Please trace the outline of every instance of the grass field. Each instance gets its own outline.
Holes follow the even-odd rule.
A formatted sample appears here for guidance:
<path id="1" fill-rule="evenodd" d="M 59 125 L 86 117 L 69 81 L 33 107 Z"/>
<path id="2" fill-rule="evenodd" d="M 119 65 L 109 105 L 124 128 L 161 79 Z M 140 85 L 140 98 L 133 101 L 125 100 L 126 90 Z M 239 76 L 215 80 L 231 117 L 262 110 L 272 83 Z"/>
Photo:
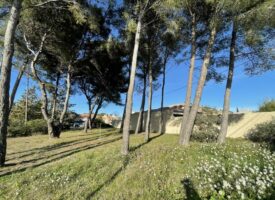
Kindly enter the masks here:
<path id="1" fill-rule="evenodd" d="M 266 149 L 259 144 L 254 144 L 245 140 L 230 139 L 225 145 L 193 143 L 188 147 L 182 147 L 178 145 L 178 135 L 152 135 L 152 139 L 148 144 L 143 143 L 143 135 L 131 136 L 131 154 L 126 157 L 120 156 L 121 136 L 115 129 L 106 129 L 102 131 L 96 129 L 86 134 L 80 131 L 72 131 L 63 133 L 60 139 L 50 139 L 46 136 L 37 136 L 8 139 L 8 147 L 7 166 L 0 169 L 0 199 L 21 199 L 34 200 L 41 199 L 45 200 L 50 199 L 126 199 L 164 200 L 177 199 L 235 199 L 241 197 L 245 199 L 274 199 L 275 179 L 275 154 Z"/>

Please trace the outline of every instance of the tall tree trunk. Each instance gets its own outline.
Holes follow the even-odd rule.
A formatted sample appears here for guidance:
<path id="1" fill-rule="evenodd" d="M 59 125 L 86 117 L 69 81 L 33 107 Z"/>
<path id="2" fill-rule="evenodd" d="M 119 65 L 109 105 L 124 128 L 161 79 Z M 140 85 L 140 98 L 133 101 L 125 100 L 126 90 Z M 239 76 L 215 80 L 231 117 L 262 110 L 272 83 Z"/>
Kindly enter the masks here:
<path id="1" fill-rule="evenodd" d="M 143 117 L 145 104 L 146 90 L 146 81 L 147 77 L 145 73 L 144 77 L 144 81 L 143 79 L 144 85 L 142 97 L 142 100 L 139 114 L 136 128 L 135 133 L 136 134 L 140 133 L 141 131 L 142 133 L 143 125 Z"/>
<path id="2" fill-rule="evenodd" d="M 18 88 L 21 81 L 21 80 L 26 68 L 26 64 L 24 64 L 20 69 L 14 85 L 10 96 L 9 105 L 10 109 L 9 107 L 9 112 L 11 112 L 14 102 L 14 101 L 16 94 Z"/>
<path id="3" fill-rule="evenodd" d="M 92 113 L 96 105 L 98 100 L 98 96 L 97 95 L 93 103 L 91 103 L 91 100 L 88 100 L 89 114 L 86 122 L 85 123 L 84 132 L 87 133 L 88 125 L 91 130 L 92 126 Z"/>
<path id="4" fill-rule="evenodd" d="M 186 95 L 185 99 L 184 112 L 181 124 L 180 135 L 180 144 L 183 144 L 184 137 L 184 133 L 188 119 L 190 111 L 190 105 L 192 93 L 193 77 L 194 70 L 195 66 L 196 52 L 196 18 L 194 14 L 193 13 L 192 20 L 192 25 L 191 44 L 191 52 L 190 65 L 188 79 Z"/>
<path id="5" fill-rule="evenodd" d="M 181 144 L 183 145 L 187 145 L 189 142 L 190 138 L 193 128 L 194 124 L 197 114 L 201 98 L 203 89 L 205 82 L 211 57 L 211 54 L 215 39 L 216 35 L 216 26 L 214 25 L 211 30 L 210 38 L 209 39 L 208 44 L 202 66 L 201 71 L 199 82 L 196 91 L 196 93 L 193 105 L 192 106 L 185 128 L 183 131 L 183 138 Z"/>
<path id="6" fill-rule="evenodd" d="M 92 115 L 91 110 L 91 100 L 88 100 L 88 104 L 89 112 L 88 116 L 85 122 L 84 128 L 84 132 L 87 133 L 89 124 L 90 124 L 91 118 L 91 113 Z"/>
<path id="7" fill-rule="evenodd" d="M 58 94 L 58 90 L 60 78 L 60 73 L 58 72 L 56 77 L 55 90 L 53 95 L 52 104 L 52 108 L 51 119 L 54 120 L 56 112 L 57 98 Z"/>
<path id="8" fill-rule="evenodd" d="M 163 65 L 163 70 L 162 74 L 163 72 L 162 88 L 161 100 L 160 117 L 159 134 L 163 134 L 164 132 L 164 117 L 163 113 L 164 101 L 165 85 L 166 81 L 166 67 L 168 59 L 168 53 L 166 53 Z"/>
<path id="9" fill-rule="evenodd" d="M 98 103 L 97 107 L 92 119 L 91 120 L 91 124 L 93 124 L 94 123 L 98 113 L 102 106 L 103 102 L 103 99 L 102 96 Z"/>
<path id="10" fill-rule="evenodd" d="M 25 126 L 27 124 L 28 118 L 28 102 L 29 88 L 29 79 L 30 73 L 28 68 L 27 77 L 27 81 L 26 90 L 25 105 Z"/>
<path id="11" fill-rule="evenodd" d="M 121 152 L 123 155 L 127 155 L 129 152 L 129 137 L 130 125 L 132 110 L 133 96 L 135 80 L 137 63 L 137 59 L 139 47 L 141 31 L 141 15 L 138 20 L 135 38 L 135 42 L 133 54 L 132 59 L 131 71 L 130 76 L 130 81 L 127 96 L 128 96 L 126 105 L 126 109 L 124 122 L 123 131 L 123 142 Z"/>
<path id="12" fill-rule="evenodd" d="M 150 62 L 149 71 L 149 89 L 148 106 L 147 116 L 146 127 L 145 138 L 145 142 L 148 142 L 150 138 L 150 134 L 151 128 L 150 130 L 151 122 L 151 115 L 152 103 L 153 87 L 153 75 L 151 63 Z"/>
<path id="13" fill-rule="evenodd" d="M 123 128 L 124 122 L 126 112 L 127 100 L 127 95 L 128 97 L 127 93 L 126 96 L 124 108 L 123 114 L 120 127 L 120 131 L 118 132 L 122 133 L 123 132 Z"/>
<path id="14" fill-rule="evenodd" d="M 237 37 L 237 25 L 235 21 L 233 21 L 232 35 L 231 40 L 230 51 L 230 55 L 229 68 L 227 80 L 225 93 L 224 98 L 223 112 L 222 117 L 222 121 L 220 133 L 218 139 L 218 143 L 224 143 L 227 134 L 228 124 L 228 117 L 230 105 L 230 100 L 231 90 L 233 78 L 234 71 L 235 57 L 235 49 Z"/>
<path id="15" fill-rule="evenodd" d="M 47 123 L 48 127 L 48 134 L 50 138 L 59 138 L 60 133 L 60 129 L 54 126 L 54 122 L 53 121 L 49 116 L 48 109 L 48 100 L 46 88 L 46 83 L 43 82 L 39 77 L 37 73 L 37 71 L 35 67 L 37 61 L 43 49 L 44 44 L 46 39 L 47 34 L 45 33 L 41 40 L 40 46 L 38 51 L 35 54 L 34 52 L 34 57 L 31 63 L 31 69 L 33 76 L 37 81 L 39 85 L 41 94 L 41 100 L 42 104 L 41 106 L 41 110 L 43 117 Z M 33 52 L 32 50 L 29 51 Z M 27 40 L 26 43 L 28 43 Z"/>
<path id="16" fill-rule="evenodd" d="M 72 66 L 70 63 L 68 66 L 66 82 L 66 95 L 64 103 L 63 108 L 59 121 L 59 123 L 62 129 L 63 122 L 64 124 L 64 119 L 68 109 L 69 105 L 70 96 L 71 92 L 71 74 Z"/>
<path id="17" fill-rule="evenodd" d="M 0 91 L 0 166 L 3 166 L 5 162 L 6 152 L 6 148 L 7 144 L 6 142 L 7 130 L 9 114 L 9 98 L 10 80 L 11 74 L 12 62 L 14 51 L 14 39 L 15 33 L 19 20 L 21 9 L 22 0 L 14 0 L 12 6 L 4 38 L 4 47 L 2 63 L 1 68 Z"/>

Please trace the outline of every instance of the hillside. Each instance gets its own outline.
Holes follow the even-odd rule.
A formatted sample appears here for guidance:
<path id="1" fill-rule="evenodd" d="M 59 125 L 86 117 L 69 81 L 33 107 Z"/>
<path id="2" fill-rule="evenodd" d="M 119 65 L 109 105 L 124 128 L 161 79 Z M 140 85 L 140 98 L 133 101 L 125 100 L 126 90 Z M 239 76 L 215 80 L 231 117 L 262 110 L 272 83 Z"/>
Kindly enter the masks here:
<path id="1" fill-rule="evenodd" d="M 252 183 L 267 167 L 271 167 L 273 171 L 267 171 L 265 176 L 272 181 L 270 187 L 265 186 L 264 195 L 268 200 L 273 198 L 271 189 L 275 182 L 274 177 L 275 155 L 259 145 L 243 140 L 230 139 L 227 144 L 221 146 L 214 144 L 191 143 L 190 147 L 182 147 L 178 145 L 178 135 L 153 135 L 151 142 L 143 144 L 143 135 L 131 136 L 131 154 L 127 157 L 122 157 L 120 153 L 121 137 L 114 129 L 106 129 L 102 131 L 96 129 L 87 134 L 77 131 L 62 134 L 60 139 L 49 140 L 47 136 L 37 136 L 8 139 L 8 149 L 7 166 L 0 169 L 0 199 L 24 199 L 28 200 L 51 199 L 144 199 L 207 199 L 218 191 L 222 180 L 230 182 L 227 177 L 222 177 L 223 171 L 233 176 L 234 181 L 238 181 L 240 174 L 234 175 L 232 170 L 236 167 L 244 169 L 241 175 Z M 244 166 L 259 167 L 257 174 L 250 177 L 251 172 L 246 172 Z M 245 194 L 252 197 L 260 189 L 255 182 L 256 189 L 245 190 Z M 238 193 L 231 192 L 230 195 L 238 197 Z M 232 182 L 232 188 L 236 184 Z M 211 187 L 216 184 L 215 188 Z"/>

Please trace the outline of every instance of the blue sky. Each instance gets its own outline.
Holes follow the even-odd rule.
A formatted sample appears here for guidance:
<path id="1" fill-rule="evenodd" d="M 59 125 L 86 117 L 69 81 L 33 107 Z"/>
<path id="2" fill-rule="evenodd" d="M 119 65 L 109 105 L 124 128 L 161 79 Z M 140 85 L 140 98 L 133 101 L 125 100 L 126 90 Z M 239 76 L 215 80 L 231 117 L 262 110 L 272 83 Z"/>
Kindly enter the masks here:
<path id="1" fill-rule="evenodd" d="M 246 76 L 243 71 L 243 66 L 237 64 L 232 88 L 231 105 L 231 110 L 235 111 L 237 107 L 241 110 L 242 109 L 256 110 L 261 102 L 269 98 L 275 98 L 275 71 L 267 72 L 261 75 L 253 76 Z M 167 67 L 167 82 L 165 90 L 165 106 L 170 106 L 168 105 L 183 103 L 186 90 L 188 62 L 177 64 L 171 60 Z M 222 109 L 225 86 L 225 82 L 217 83 L 211 81 L 206 84 L 201 102 L 200 104 Z M 78 94 L 71 97 L 71 103 L 76 105 L 72 109 L 78 113 L 87 113 L 87 105 L 84 95 Z M 112 114 L 122 115 L 123 111 L 123 107 L 110 104 L 102 108 L 101 112 Z M 160 108 L 161 91 L 160 90 L 154 91 L 153 100 L 153 108 Z M 141 95 L 136 92 L 134 93 L 133 111 L 138 111 L 140 106 L 141 99 Z M 18 91 L 16 99 L 21 96 L 25 89 L 26 84 L 26 80 L 24 77 Z M 12 76 L 12 86 L 17 76 L 17 71 L 13 69 Z M 199 76 L 198 71 L 195 74 L 193 90 L 195 90 L 196 84 Z M 226 74 L 227 70 L 225 67 L 220 70 Z M 125 95 L 122 95 L 122 102 L 125 102 Z M 162 77 L 160 77 L 158 81 L 162 81 Z M 32 82 L 30 83 L 33 85 L 36 83 Z"/>

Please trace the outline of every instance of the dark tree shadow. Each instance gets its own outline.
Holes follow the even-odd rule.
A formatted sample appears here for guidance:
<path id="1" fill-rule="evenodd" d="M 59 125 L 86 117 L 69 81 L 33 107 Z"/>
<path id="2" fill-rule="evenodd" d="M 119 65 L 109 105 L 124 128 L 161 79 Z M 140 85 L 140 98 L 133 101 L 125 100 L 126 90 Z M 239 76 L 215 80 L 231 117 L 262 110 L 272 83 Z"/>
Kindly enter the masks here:
<path id="1" fill-rule="evenodd" d="M 130 152 L 132 152 L 136 150 L 149 143 L 155 139 L 156 139 L 161 136 L 165 135 L 163 134 L 158 134 L 160 135 L 156 135 L 148 139 L 150 140 L 148 142 L 144 142 L 136 146 L 132 147 L 130 147 Z"/>
<path id="2" fill-rule="evenodd" d="M 88 200 L 95 196 L 103 187 L 110 185 L 113 181 L 127 166 L 129 164 L 130 158 L 129 156 L 125 156 L 123 162 L 123 166 L 122 166 L 117 170 L 115 172 L 110 178 L 100 185 L 94 190 L 89 194 L 88 194 L 86 199 Z"/>
<path id="3" fill-rule="evenodd" d="M 182 180 L 181 183 L 182 184 L 185 191 L 186 196 L 185 200 L 202 200 L 202 197 L 201 199 L 193 184 L 191 180 L 187 178 L 186 178 Z"/>
<path id="4" fill-rule="evenodd" d="M 90 138 L 86 138 L 77 140 L 70 141 L 58 143 L 53 145 L 50 145 L 42 147 L 34 148 L 29 150 L 18 152 L 8 154 L 8 156 L 12 156 L 18 154 L 24 154 L 17 157 L 16 158 L 16 159 L 26 157 L 31 155 L 35 153 L 40 153 L 48 151 L 56 150 L 62 148 L 72 146 L 83 143 L 95 140 L 102 138 L 105 138 L 111 135 L 111 133 L 107 133 L 109 134 L 104 134 L 96 136 Z M 5 161 L 13 160 L 15 158 L 10 158 Z"/>
<path id="5" fill-rule="evenodd" d="M 130 157 L 129 156 L 125 156 L 124 159 L 123 166 L 118 169 L 111 177 L 102 184 L 100 185 L 93 191 L 88 195 L 87 196 L 87 200 L 91 199 L 104 187 L 110 185 L 121 172 L 126 168 L 130 161 Z M 140 144 L 137 146 L 130 148 L 130 152 L 132 152 L 140 148 L 146 144 L 147 144 L 153 140 L 163 135 L 164 134 L 161 134 L 154 136 L 150 138 L 148 142 L 144 142 Z"/>
<path id="6" fill-rule="evenodd" d="M 58 152 L 59 153 L 49 155 L 42 158 L 40 157 L 36 159 L 26 160 L 25 160 L 20 163 L 10 163 L 6 165 L 10 165 L 9 166 L 17 165 L 20 167 L 6 171 L 0 171 L 0 177 L 24 171 L 29 168 L 34 168 L 53 162 L 59 160 L 77 153 L 95 148 L 101 146 L 117 141 L 121 139 L 121 136 L 120 136 L 113 139 L 107 140 L 93 144 L 88 144 L 84 146 L 78 147 L 64 151 Z M 20 165 L 23 165 L 21 168 Z"/>

